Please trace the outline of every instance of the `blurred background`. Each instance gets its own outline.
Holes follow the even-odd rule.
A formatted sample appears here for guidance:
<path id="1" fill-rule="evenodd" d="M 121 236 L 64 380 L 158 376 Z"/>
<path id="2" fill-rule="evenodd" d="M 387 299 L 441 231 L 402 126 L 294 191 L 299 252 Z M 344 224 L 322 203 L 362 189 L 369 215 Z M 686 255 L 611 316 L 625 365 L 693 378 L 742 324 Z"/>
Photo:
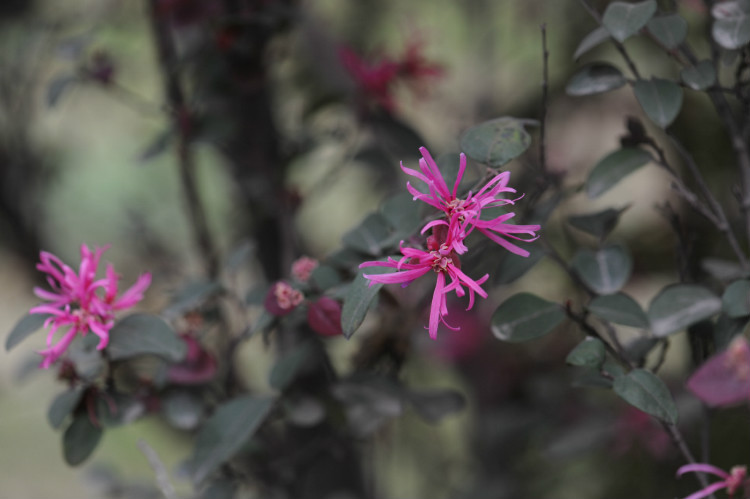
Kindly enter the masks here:
<path id="1" fill-rule="evenodd" d="M 164 77 L 156 49 L 151 6 L 169 21 L 186 71 L 195 73 L 186 85 L 187 105 L 203 113 L 193 123 L 196 184 L 221 261 L 248 242 L 246 224 L 263 224 L 247 197 L 263 181 L 239 175 L 231 155 L 243 141 L 264 140 L 264 130 L 242 123 L 221 100 L 222 73 L 215 53 L 262 46 L 262 54 L 239 54 L 260 64 L 240 76 L 249 93 L 263 85 L 259 99 L 270 109 L 279 148 L 289 159 L 282 182 L 291 199 L 299 247 L 320 260 L 340 246 L 340 237 L 406 182 L 397 162 L 416 167 L 417 147 L 425 144 L 435 156 L 458 152 L 460 132 L 479 122 L 500 116 L 541 118 L 542 64 L 541 26 L 545 24 L 549 46 L 548 166 L 574 191 L 598 159 L 618 146 L 628 115 L 644 117 L 628 88 L 581 100 L 565 96 L 564 85 L 577 66 L 594 57 L 625 67 L 611 46 L 602 45 L 576 63 L 572 56 L 579 41 L 597 26 L 577 1 L 511 0 L 394 0 L 258 2 L 257 32 L 273 31 L 255 46 L 246 39 L 248 26 L 237 26 L 214 11 L 211 1 L 36 0 L 1 2 L 0 13 L 0 330 L 7 331 L 37 301 L 31 291 L 41 278 L 34 268 L 41 248 L 76 266 L 80 243 L 112 246 L 105 256 L 122 274 L 126 286 L 147 269 L 155 279 L 141 308 L 158 313 L 175 287 L 202 276 L 200 253 L 193 238 L 176 153 L 178 139 L 165 112 Z M 604 391 L 571 387 L 573 374 L 564 368 L 565 355 L 580 337 L 570 329 L 526 348 L 498 343 L 488 330 L 488 318 L 499 301 L 521 289 L 561 302 L 571 291 L 567 276 L 546 259 L 516 282 L 498 288 L 464 323 L 464 341 L 443 334 L 440 342 L 418 341 L 419 352 L 404 366 L 403 378 L 419 386 L 453 386 L 468 395 L 468 410 L 435 426 L 409 414 L 382 427 L 364 447 L 379 497 L 504 497 L 509 489 L 525 497 L 672 497 L 683 493 L 671 478 L 680 462 L 661 429 Z M 135 442 L 146 439 L 171 470 L 190 453 L 189 441 L 154 417 L 108 432 L 92 460 L 77 470 L 63 464 L 59 434 L 45 421 L 49 402 L 62 388 L 49 372 L 37 372 L 35 350 L 45 343 L 40 332 L 18 349 L 0 356 L 0 498 L 102 497 L 102 481 L 109 467 L 131 482 L 153 483 L 153 472 Z M 666 175 L 654 168 L 643 168 L 593 203 L 581 192 L 556 209 L 544 231 L 566 257 L 572 235 L 561 222 L 568 215 L 632 203 L 610 239 L 631 244 L 636 270 L 626 290 L 644 305 L 677 274 L 673 264 L 674 235 L 653 206 L 671 198 Z M 424 60 L 441 69 L 415 86 L 395 86 L 391 113 L 373 118 L 358 100 L 356 85 L 337 54 L 346 46 L 365 60 L 399 57 L 412 44 L 417 44 Z M 734 177 L 729 147 L 704 95 L 689 94 L 676 129 L 722 197 Z M 680 389 L 688 366 L 684 339 L 674 340 L 663 372 L 673 382 L 687 426 L 699 408 Z M 675 76 L 677 67 L 642 38 L 627 43 L 645 75 Z M 245 375 L 263 390 L 269 362 L 264 343 L 255 340 L 242 351 Z M 700 2 L 677 2 L 699 53 L 707 19 Z M 509 164 L 512 185 L 528 185 L 538 146 L 536 141 L 527 155 Z M 356 348 L 341 338 L 331 346 L 343 371 Z M 726 412 L 713 437 L 721 446 L 726 421 L 747 416 L 743 408 Z M 696 242 L 699 249 L 714 250 L 709 236 Z M 276 17 L 283 17 L 287 25 L 272 31 Z M 746 455 L 724 455 L 716 464 Z M 601 11 L 607 2 L 593 2 Z"/>

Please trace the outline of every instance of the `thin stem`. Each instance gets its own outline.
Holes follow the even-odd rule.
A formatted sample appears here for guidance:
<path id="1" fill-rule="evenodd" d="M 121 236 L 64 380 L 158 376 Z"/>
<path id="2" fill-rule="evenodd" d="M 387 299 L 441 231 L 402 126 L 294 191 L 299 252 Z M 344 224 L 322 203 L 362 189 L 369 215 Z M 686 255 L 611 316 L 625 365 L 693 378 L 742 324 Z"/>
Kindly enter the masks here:
<path id="1" fill-rule="evenodd" d="M 675 425 L 661 421 L 659 422 L 667 432 L 687 462 L 694 465 L 697 462 L 686 443 L 680 431 Z M 708 487 L 708 481 L 705 473 L 696 473 L 697 478 L 703 488 Z M 714 498 L 713 493 L 710 497 Z"/>
<path id="2" fill-rule="evenodd" d="M 613 38 L 611 40 L 617 50 L 623 58 L 632 73 L 637 79 L 641 79 L 640 73 L 621 42 Z M 592 17 L 596 20 L 599 25 L 603 25 L 602 18 L 596 10 L 591 5 L 587 0 L 579 0 L 582 5 Z"/>
<path id="3" fill-rule="evenodd" d="M 548 64 L 549 52 L 547 47 L 546 24 L 540 26 L 542 38 L 543 68 L 542 91 L 542 112 L 540 122 L 540 142 L 539 146 L 540 166 L 542 172 L 546 173 L 546 120 L 548 109 Z"/>

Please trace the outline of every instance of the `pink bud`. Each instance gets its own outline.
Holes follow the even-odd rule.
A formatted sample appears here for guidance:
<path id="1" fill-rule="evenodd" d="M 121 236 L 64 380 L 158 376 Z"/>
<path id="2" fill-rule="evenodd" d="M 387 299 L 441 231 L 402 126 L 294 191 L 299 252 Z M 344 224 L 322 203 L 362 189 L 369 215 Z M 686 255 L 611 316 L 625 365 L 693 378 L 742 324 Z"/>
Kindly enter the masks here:
<path id="1" fill-rule="evenodd" d="M 324 296 L 309 304 L 307 315 L 307 319 L 310 326 L 315 332 L 322 336 L 334 336 L 343 334 L 341 323 L 341 306 L 339 302 L 329 297 Z"/>
<path id="2" fill-rule="evenodd" d="M 713 356 L 696 371 L 688 380 L 687 387 L 700 399 L 711 407 L 730 406 L 750 399 L 750 345 L 744 336 L 737 336 L 726 350 Z"/>
<path id="3" fill-rule="evenodd" d="M 272 314 L 276 316 L 284 316 L 290 313 L 302 302 L 304 298 L 301 292 L 295 289 L 284 281 L 278 281 L 270 287 L 264 303 L 266 309 Z"/>
<path id="4" fill-rule="evenodd" d="M 315 268 L 318 266 L 318 261 L 312 258 L 304 256 L 293 262 L 291 272 L 294 278 L 301 282 L 307 282 Z"/>

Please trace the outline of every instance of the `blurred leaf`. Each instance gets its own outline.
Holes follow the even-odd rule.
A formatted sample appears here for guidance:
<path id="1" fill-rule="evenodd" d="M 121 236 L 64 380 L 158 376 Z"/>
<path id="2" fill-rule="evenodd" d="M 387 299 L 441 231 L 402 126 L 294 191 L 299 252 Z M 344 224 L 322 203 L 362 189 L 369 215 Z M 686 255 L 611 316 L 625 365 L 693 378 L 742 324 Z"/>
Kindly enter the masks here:
<path id="1" fill-rule="evenodd" d="M 715 20 L 712 29 L 712 34 L 715 41 L 724 48 L 732 50 L 741 48 L 750 42 L 750 2 L 746 0 L 737 0 L 718 3 L 712 7 L 711 13 Z"/>
<path id="2" fill-rule="evenodd" d="M 706 258 L 701 261 L 701 268 L 713 277 L 721 281 L 731 281 L 746 276 L 746 273 L 739 264 L 734 261 L 715 258 Z"/>
<path id="3" fill-rule="evenodd" d="M 613 389 L 624 400 L 635 407 L 651 415 L 668 423 L 676 424 L 678 416 L 677 409 L 670 392 L 662 380 L 650 372 L 642 369 L 635 369 L 623 376 L 619 376 L 614 380 Z"/>
<path id="4" fill-rule="evenodd" d="M 64 423 L 66 419 L 77 407 L 84 393 L 85 386 L 79 385 L 57 395 L 53 401 L 48 411 L 48 421 L 52 428 L 57 429 Z"/>
<path id="5" fill-rule="evenodd" d="M 589 198 L 596 198 L 611 188 L 622 179 L 635 171 L 652 160 L 652 156 L 645 150 L 637 148 L 623 148 L 607 155 L 597 163 L 591 172 L 586 182 L 586 191 Z"/>
<path id="6" fill-rule="evenodd" d="M 274 404 L 273 398 L 246 395 L 234 399 L 220 405 L 209 419 L 203 424 L 194 441 L 194 449 L 189 465 L 194 483 L 199 484 L 220 468 L 225 462 L 233 457 L 251 437 L 269 414 Z"/>
<path id="7" fill-rule="evenodd" d="M 238 486 L 238 481 L 235 479 L 217 479 L 208 484 L 198 497 L 198 499 L 234 499 Z"/>
<path id="8" fill-rule="evenodd" d="M 647 24 L 648 31 L 665 47 L 670 50 L 677 48 L 685 39 L 687 35 L 688 27 L 687 21 L 678 14 L 671 14 L 652 18 Z"/>
<path id="9" fill-rule="evenodd" d="M 186 346 L 183 340 L 179 338 L 171 327 L 162 319 L 156 316 L 143 314 L 133 314 L 118 321 L 110 331 L 109 340 L 107 351 L 111 360 L 120 360 L 147 354 L 156 355 L 172 362 L 180 362 L 186 354 Z"/>
<path id="10" fill-rule="evenodd" d="M 568 223 L 574 227 L 598 238 L 603 241 L 616 226 L 620 217 L 630 206 L 630 204 L 620 209 L 609 208 L 602 211 L 590 214 L 580 215 L 576 215 L 568 217 Z"/>
<path id="11" fill-rule="evenodd" d="M 65 431 L 63 435 L 63 451 L 65 462 L 71 466 L 76 466 L 84 462 L 93 452 L 96 448 L 103 434 L 103 429 L 96 426 L 90 421 L 87 412 L 81 412 L 75 415 L 72 422 Z"/>
<path id="12" fill-rule="evenodd" d="M 598 294 L 607 295 L 619 291 L 629 278 L 632 270 L 632 260 L 626 247 L 617 245 L 604 248 L 596 252 L 586 249 L 579 249 L 574 256 L 571 263 L 572 267 L 581 278 L 587 287 Z"/>
<path id="13" fill-rule="evenodd" d="M 524 257 L 505 251 L 504 251 L 496 270 L 491 274 L 495 284 L 508 284 L 519 278 L 527 272 L 546 255 L 544 249 L 539 245 L 532 245 L 528 247 L 529 257 Z"/>
<path id="14" fill-rule="evenodd" d="M 730 284 L 725 291 L 722 297 L 722 310 L 731 318 L 738 318 L 750 315 L 750 281 L 746 280 L 739 280 Z"/>
<path id="15" fill-rule="evenodd" d="M 419 215 L 419 203 L 414 201 L 411 194 L 407 192 L 401 192 L 384 201 L 380 207 L 380 212 L 389 225 L 395 229 L 398 233 L 403 234 L 402 239 L 417 231 L 420 227 L 422 221 Z"/>
<path id="16" fill-rule="evenodd" d="M 29 314 L 27 313 L 18 321 L 6 339 L 5 348 L 8 352 L 23 340 L 42 327 L 51 314 Z"/>
<path id="17" fill-rule="evenodd" d="M 300 370 L 306 366 L 315 353 L 315 349 L 311 343 L 307 342 L 296 346 L 295 348 L 287 352 L 282 356 L 278 360 L 271 370 L 269 376 L 269 385 L 276 390 L 282 391 L 287 388 L 296 377 Z"/>
<path id="18" fill-rule="evenodd" d="M 197 428 L 201 422 L 204 416 L 205 408 L 202 399 L 192 392 L 187 390 L 172 390 L 162 397 L 162 413 L 169 424 L 173 427 L 182 430 L 192 430 Z"/>
<path id="19" fill-rule="evenodd" d="M 342 382 L 333 386 L 332 391 L 333 395 L 344 404 L 349 425 L 352 431 L 358 436 L 363 437 L 369 435 L 390 420 L 402 414 L 403 410 L 403 403 L 400 388 L 391 381 L 386 379 L 372 376 L 361 380 Z"/>
<path id="20" fill-rule="evenodd" d="M 350 286 L 344 299 L 342 310 L 342 327 L 343 333 L 346 338 L 350 338 L 363 322 L 371 303 L 384 284 L 376 283 L 370 285 L 370 281 L 363 276 L 363 272 L 370 274 L 378 274 L 394 272 L 397 269 L 384 267 L 366 267 L 368 268 L 358 270 L 357 275 Z"/>
<path id="21" fill-rule="evenodd" d="M 365 218 L 361 224 L 345 234 L 342 239 L 345 245 L 367 255 L 379 256 L 384 246 L 383 242 L 390 236 L 386 219 L 378 213 L 372 213 Z"/>
<path id="22" fill-rule="evenodd" d="M 691 325 L 708 318 L 717 313 L 721 310 L 721 300 L 710 291 L 702 286 L 687 284 L 676 284 L 664 288 L 652 301 L 649 307 L 648 314 L 654 336 L 663 337 L 682 330 Z"/>
<path id="23" fill-rule="evenodd" d="M 332 267 L 325 265 L 319 265 L 311 272 L 310 280 L 319 290 L 324 291 L 333 287 L 341 283 L 342 279 L 338 272 Z"/>
<path id="24" fill-rule="evenodd" d="M 494 168 L 502 166 L 525 152 L 531 144 L 531 138 L 524 128 L 525 125 L 536 124 L 533 120 L 523 120 L 510 117 L 501 117 L 480 124 L 469 129 L 462 135 L 460 143 L 461 148 L 468 157 Z"/>
<path id="25" fill-rule="evenodd" d="M 576 50 L 573 57 L 575 61 L 581 56 L 593 48 L 608 40 L 610 37 L 610 32 L 603 26 L 598 27 L 590 33 L 581 41 Z"/>
<path id="26" fill-rule="evenodd" d="M 99 421 L 105 428 L 116 427 L 126 425 L 134 422 L 146 414 L 146 408 L 144 402 L 136 396 L 128 394 L 113 392 L 103 392 L 96 399 L 96 414 Z"/>
<path id="27" fill-rule="evenodd" d="M 661 127 L 664 128 L 671 124 L 679 113 L 682 106 L 683 98 L 683 90 L 678 84 L 672 81 L 658 78 L 653 78 L 650 80 L 644 80 L 640 79 L 636 81 L 633 88 L 635 95 L 641 106 L 649 118 Z"/>
<path id="28" fill-rule="evenodd" d="M 47 88 L 47 106 L 52 107 L 56 106 L 65 91 L 74 83 L 78 81 L 77 75 L 64 74 L 66 75 L 60 75 L 52 79 Z"/>
<path id="29" fill-rule="evenodd" d="M 413 127 L 389 113 L 383 113 L 376 116 L 369 115 L 368 119 L 368 123 L 376 136 L 376 140 L 384 150 L 394 157 L 404 159 L 415 157 L 419 155 L 418 149 L 427 143 L 424 139 Z M 395 173 L 395 169 L 389 168 L 389 173 Z"/>
<path id="30" fill-rule="evenodd" d="M 149 143 L 138 156 L 138 161 L 142 163 L 147 162 L 165 152 L 173 141 L 176 135 L 174 129 L 170 128 L 160 132 L 155 136 L 152 139 Z"/>
<path id="31" fill-rule="evenodd" d="M 252 326 L 250 334 L 248 337 L 253 335 L 258 332 L 265 332 L 268 328 L 274 324 L 276 317 L 264 308 L 260 315 Z"/>
<path id="32" fill-rule="evenodd" d="M 221 284 L 214 281 L 196 281 L 188 284 L 174 293 L 170 303 L 163 313 L 168 317 L 178 317 L 189 311 L 193 310 L 203 305 L 206 301 L 222 292 L 223 288 Z"/>
<path id="33" fill-rule="evenodd" d="M 606 357 L 606 348 L 602 341 L 597 338 L 588 336 L 570 352 L 566 358 L 566 363 L 576 366 L 598 368 L 604 361 Z"/>
<path id="34" fill-rule="evenodd" d="M 613 90 L 622 87 L 627 81 L 619 69 L 610 64 L 601 62 L 593 62 L 579 69 L 571 78 L 568 82 L 565 89 L 567 94 L 573 96 L 581 96 L 601 93 Z"/>
<path id="35" fill-rule="evenodd" d="M 605 296 L 599 296 L 593 299 L 588 306 L 588 310 L 592 313 L 601 318 L 614 323 L 632 327 L 647 329 L 649 327 L 648 318 L 638 303 L 629 296 L 622 293 L 617 293 Z"/>
<path id="36" fill-rule="evenodd" d="M 407 399 L 412 405 L 415 411 L 425 420 L 432 423 L 437 423 L 447 416 L 462 411 L 466 406 L 466 399 L 463 394 L 454 390 L 431 390 L 429 391 L 410 391 L 407 395 Z"/>
<path id="37" fill-rule="evenodd" d="M 716 83 L 717 75 L 712 61 L 707 59 L 699 62 L 693 66 L 684 68 L 680 74 L 682 81 L 689 87 L 695 90 L 704 90 L 710 87 Z"/>
<path id="38" fill-rule="evenodd" d="M 643 362 L 647 356 L 656 345 L 665 340 L 661 340 L 650 336 L 642 336 L 636 338 L 625 346 L 625 356 L 633 362 Z"/>
<path id="39" fill-rule="evenodd" d="M 501 304 L 495 311 L 491 320 L 492 331 L 498 339 L 510 342 L 522 342 L 541 337 L 549 333 L 565 319 L 565 313 L 560 305 L 548 301 L 529 293 L 519 293 L 512 296 Z"/>
<path id="40" fill-rule="evenodd" d="M 602 19 L 603 24 L 614 38 L 620 42 L 624 42 L 628 38 L 636 33 L 645 26 L 657 10 L 657 4 L 655 0 L 647 0 L 642 2 L 633 3 L 619 2 L 621 1 L 613 2 L 607 6 Z"/>
<path id="41" fill-rule="evenodd" d="M 731 318 L 723 313 L 719 315 L 713 329 L 713 336 L 715 347 L 717 351 L 727 348 L 732 340 L 738 335 L 743 333 L 748 324 L 748 318 Z"/>
<path id="42" fill-rule="evenodd" d="M 336 268 L 347 270 L 357 267 L 367 256 L 351 248 L 344 247 L 336 251 L 326 258 L 327 263 Z"/>

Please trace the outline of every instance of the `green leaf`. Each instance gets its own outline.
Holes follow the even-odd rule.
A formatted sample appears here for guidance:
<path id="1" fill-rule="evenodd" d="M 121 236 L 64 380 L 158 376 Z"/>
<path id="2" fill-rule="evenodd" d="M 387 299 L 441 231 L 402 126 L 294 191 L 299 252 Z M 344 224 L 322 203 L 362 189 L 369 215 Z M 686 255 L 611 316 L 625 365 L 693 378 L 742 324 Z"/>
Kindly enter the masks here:
<path id="1" fill-rule="evenodd" d="M 310 276 L 310 280 L 319 290 L 324 291 L 333 287 L 341 283 L 342 279 L 338 272 L 332 267 L 325 265 L 318 265 L 312 272 Z"/>
<path id="2" fill-rule="evenodd" d="M 653 160 L 652 156 L 645 150 L 637 148 L 622 148 L 607 155 L 596 164 L 590 174 L 586 182 L 586 191 L 589 198 L 596 198 L 611 188 L 622 179 L 635 171 L 649 162 Z"/>
<path id="3" fill-rule="evenodd" d="M 631 405 L 667 423 L 676 424 L 678 416 L 677 409 L 671 394 L 666 386 L 660 379 L 650 372 L 642 369 L 635 369 L 627 374 L 616 378 L 613 385 L 614 392 Z"/>
<path id="4" fill-rule="evenodd" d="M 668 15 L 653 17 L 647 24 L 648 31 L 665 47 L 670 50 L 677 48 L 686 38 L 688 30 L 688 22 L 678 14 L 670 14 Z"/>
<path id="5" fill-rule="evenodd" d="M 614 38 L 620 42 L 624 42 L 626 39 L 635 34 L 646 25 L 657 10 L 657 5 L 655 0 L 646 0 L 646 1 L 634 3 L 619 2 L 613 2 L 609 4 L 604 13 L 602 20 L 603 24 Z"/>
<path id="6" fill-rule="evenodd" d="M 574 227 L 598 238 L 603 241 L 616 226 L 622 213 L 628 209 L 630 204 L 620 209 L 609 208 L 602 211 L 590 214 L 569 216 L 568 223 Z"/>
<path id="7" fill-rule="evenodd" d="M 276 390 L 282 391 L 287 388 L 294 379 L 300 370 L 305 367 L 316 351 L 310 342 L 303 343 L 281 356 L 271 370 L 269 376 L 269 385 Z"/>
<path id="8" fill-rule="evenodd" d="M 18 321 L 6 339 L 5 348 L 8 352 L 23 340 L 42 327 L 44 323 L 51 315 L 49 314 L 26 314 Z"/>
<path id="9" fill-rule="evenodd" d="M 568 82 L 565 89 L 567 94 L 573 96 L 581 96 L 601 93 L 613 90 L 622 87 L 627 81 L 619 69 L 610 64 L 601 62 L 593 62 L 579 69 L 571 78 Z"/>
<path id="10" fill-rule="evenodd" d="M 173 329 L 163 320 L 157 316 L 144 314 L 133 314 L 117 322 L 111 330 L 107 350 L 111 360 L 120 360 L 142 355 L 155 355 L 172 362 L 180 362 L 186 354 L 186 345 L 175 333 Z"/>
<path id="11" fill-rule="evenodd" d="M 713 337 L 716 351 L 720 351 L 726 349 L 734 338 L 736 336 L 743 333 L 748 324 L 748 318 L 746 317 L 733 319 L 723 313 L 719 315 L 713 329 Z"/>
<path id="12" fill-rule="evenodd" d="M 664 128 L 671 124 L 679 113 L 682 105 L 683 97 L 683 90 L 678 84 L 672 81 L 658 78 L 653 78 L 650 80 L 638 80 L 634 85 L 634 92 L 637 99 L 643 109 L 649 118 L 661 127 Z"/>
<path id="13" fill-rule="evenodd" d="M 548 301 L 529 293 L 520 293 L 512 296 L 500 305 L 495 311 L 491 320 L 492 330 L 495 336 L 501 340 L 511 342 L 522 342 L 541 337 L 547 334 L 565 320 L 565 313 L 560 305 Z"/>
<path id="14" fill-rule="evenodd" d="M 181 316 L 186 312 L 197 308 L 202 305 L 211 298 L 219 294 L 224 290 L 220 283 L 213 281 L 196 281 L 188 284 L 174 293 L 168 306 L 164 311 L 165 316 L 172 318 Z"/>
<path id="15" fill-rule="evenodd" d="M 380 212 L 389 225 L 394 228 L 397 232 L 409 235 L 415 232 L 421 226 L 421 219 L 419 215 L 419 211 L 420 203 L 415 202 L 411 194 L 407 192 L 402 192 L 385 200 L 380 207 Z"/>
<path id="16" fill-rule="evenodd" d="M 80 385 L 57 395 L 53 401 L 48 411 L 48 421 L 51 426 L 56 429 L 60 428 L 63 423 L 66 419 L 77 407 L 84 393 L 84 387 Z"/>
<path id="17" fill-rule="evenodd" d="M 691 325 L 708 318 L 717 313 L 721 310 L 721 300 L 710 291 L 702 286 L 687 284 L 676 284 L 664 288 L 652 301 L 648 311 L 648 315 L 654 335 L 658 337 L 663 337 L 682 330 Z"/>
<path id="18" fill-rule="evenodd" d="M 591 301 L 588 306 L 588 310 L 596 316 L 608 321 L 618 324 L 645 329 L 649 328 L 648 318 L 638 303 L 629 296 L 622 293 L 618 293 L 605 296 L 598 296 Z"/>
<path id="19" fill-rule="evenodd" d="M 530 253 L 528 257 L 524 257 L 505 251 L 499 260 L 499 263 L 496 270 L 490 273 L 493 279 L 495 284 L 509 284 L 522 276 L 540 261 L 546 254 L 543 248 L 539 245 L 531 245 L 527 248 Z"/>
<path id="20" fill-rule="evenodd" d="M 524 125 L 537 124 L 532 120 L 525 120 L 509 117 L 502 117 L 479 124 L 467 130 L 461 137 L 461 148 L 468 157 L 494 168 L 502 166 L 526 151 L 531 143 L 531 136 L 524 130 Z"/>
<path id="21" fill-rule="evenodd" d="M 77 413 L 72 422 L 64 432 L 62 441 L 64 458 L 67 464 L 71 466 L 76 466 L 84 462 L 93 452 L 96 448 L 103 434 L 103 429 L 94 425 L 90 420 L 86 412 Z"/>
<path id="22" fill-rule="evenodd" d="M 598 27 L 590 33 L 581 41 L 576 50 L 573 57 L 575 61 L 581 56 L 593 48 L 608 40 L 611 37 L 609 32 L 604 26 Z"/>
<path id="23" fill-rule="evenodd" d="M 738 0 L 718 3 L 713 6 L 711 13 L 715 20 L 712 29 L 712 34 L 715 41 L 724 48 L 732 50 L 741 48 L 750 42 L 750 3 L 746 0 Z"/>
<path id="24" fill-rule="evenodd" d="M 47 88 L 47 106 L 52 107 L 56 106 L 65 91 L 71 87 L 79 78 L 75 75 L 70 75 L 66 74 L 55 77 L 49 84 Z"/>
<path id="25" fill-rule="evenodd" d="M 746 280 L 739 280 L 730 284 L 725 291 L 722 297 L 722 310 L 731 318 L 736 318 L 745 317 L 750 315 L 750 281 Z"/>
<path id="26" fill-rule="evenodd" d="M 204 417 L 205 407 L 200 397 L 190 391 L 177 389 L 179 390 L 172 390 L 162 397 L 162 413 L 169 424 L 173 427 L 178 429 L 187 431 L 196 429 L 199 425 Z"/>
<path id="27" fill-rule="evenodd" d="M 629 253 L 625 247 L 617 245 L 604 248 L 596 252 L 586 249 L 581 249 L 577 251 L 572 260 L 572 267 L 581 278 L 587 287 L 598 294 L 607 295 L 619 291 L 629 278 L 632 270 L 632 263 Z"/>
<path id="28" fill-rule="evenodd" d="M 372 213 L 365 218 L 361 224 L 345 234 L 342 239 L 345 245 L 367 255 L 379 256 L 384 246 L 383 243 L 389 236 L 388 224 L 385 218 L 378 213 Z"/>
<path id="29" fill-rule="evenodd" d="M 606 357 L 606 349 L 604 343 L 597 338 L 591 337 L 587 337 L 570 352 L 566 358 L 566 363 L 576 366 L 597 368 L 602 365 Z"/>
<path id="30" fill-rule="evenodd" d="M 704 90 L 710 87 L 716 83 L 717 76 L 712 60 L 702 60 L 694 66 L 684 68 L 680 74 L 682 81 L 689 87 L 695 90 Z"/>
<path id="31" fill-rule="evenodd" d="M 194 450 L 188 466 L 195 484 L 201 483 L 236 454 L 251 437 L 269 414 L 274 404 L 274 399 L 249 396 L 242 396 L 220 405 L 214 413 L 204 424 L 195 439 Z"/>
<path id="32" fill-rule="evenodd" d="M 350 338 L 363 322 L 371 303 L 377 295 L 384 284 L 374 283 L 370 287 L 370 281 L 363 276 L 363 273 L 372 274 L 380 274 L 393 272 L 397 269 L 384 267 L 368 267 L 364 269 L 359 269 L 357 276 L 349 287 L 347 294 L 343 301 L 341 321 L 342 321 L 342 330 L 345 337 Z"/>

